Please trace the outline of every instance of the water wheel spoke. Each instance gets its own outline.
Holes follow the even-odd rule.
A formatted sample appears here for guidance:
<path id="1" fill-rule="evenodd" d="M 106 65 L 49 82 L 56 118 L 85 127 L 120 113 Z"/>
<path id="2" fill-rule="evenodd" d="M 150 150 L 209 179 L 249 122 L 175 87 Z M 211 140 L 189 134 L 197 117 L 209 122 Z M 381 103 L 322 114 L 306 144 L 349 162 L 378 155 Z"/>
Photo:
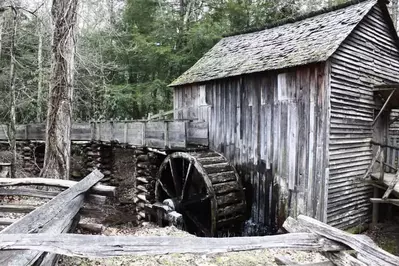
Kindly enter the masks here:
<path id="1" fill-rule="evenodd" d="M 162 190 L 166 193 L 169 198 L 174 198 L 173 193 L 160 181 L 162 180 L 157 180 L 158 184 L 161 186 Z"/>
<path id="2" fill-rule="evenodd" d="M 176 170 L 176 167 L 173 161 L 170 158 L 169 163 L 169 164 L 173 181 L 177 197 L 181 197 L 182 189 L 182 184 L 181 178 L 179 181 L 179 176 Z"/>
<path id="3" fill-rule="evenodd" d="M 182 201 L 186 201 L 188 199 L 189 189 L 191 185 L 192 181 L 192 176 L 191 174 L 194 163 L 192 160 L 191 160 L 187 170 L 187 172 L 184 180 L 185 180 L 183 187 L 182 196 Z"/>
<path id="4" fill-rule="evenodd" d="M 188 211 L 185 212 L 185 213 L 188 218 L 196 225 L 199 230 L 200 231 L 206 236 L 210 236 L 212 235 L 210 231 L 193 215 Z"/>
<path id="5" fill-rule="evenodd" d="M 183 222 L 182 226 L 186 231 L 203 236 L 215 236 L 222 232 L 235 232 L 239 230 L 245 217 L 245 194 L 241 184 L 237 178 L 238 174 L 232 165 L 229 164 L 226 158 L 219 154 L 211 151 L 198 151 L 194 153 L 176 152 L 169 155 L 163 162 L 158 173 L 156 189 L 156 201 L 161 203 L 168 199 L 172 199 L 175 204 L 176 211 L 182 213 L 183 217 Z M 228 216 L 229 212 L 233 212 L 232 216 Z M 166 219 L 163 215 L 160 219 Z"/>
<path id="6" fill-rule="evenodd" d="M 208 194 L 204 196 L 205 195 L 198 194 L 184 201 L 182 201 L 182 206 L 186 206 L 198 203 L 201 203 L 211 198 L 211 195 L 208 195 Z"/>

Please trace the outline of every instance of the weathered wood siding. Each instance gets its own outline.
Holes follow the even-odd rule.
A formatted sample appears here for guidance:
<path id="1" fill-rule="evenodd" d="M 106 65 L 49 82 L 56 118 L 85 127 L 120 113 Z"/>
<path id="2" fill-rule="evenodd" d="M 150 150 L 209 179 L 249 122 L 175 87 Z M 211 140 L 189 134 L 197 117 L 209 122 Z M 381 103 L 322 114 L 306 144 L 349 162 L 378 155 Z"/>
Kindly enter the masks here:
<path id="1" fill-rule="evenodd" d="M 328 176 L 328 160 L 327 156 L 328 140 L 328 83 L 327 74 L 329 65 L 317 64 L 283 72 L 269 72 L 209 82 L 205 86 L 196 85 L 175 89 L 175 109 L 190 106 L 184 97 L 192 97 L 194 91 L 206 87 L 206 95 L 204 105 L 208 105 L 209 113 L 202 116 L 209 118 L 209 140 L 211 148 L 223 153 L 235 166 L 244 180 L 250 207 L 249 212 L 252 222 L 274 228 L 282 223 L 286 215 L 305 214 L 322 220 L 326 219 L 326 175 Z M 191 118 L 188 116 L 179 114 L 179 118 Z M 192 117 L 198 117 L 196 113 L 191 113 Z M 196 100 L 189 99 L 194 105 Z"/>
<path id="2" fill-rule="evenodd" d="M 373 136 L 372 124 L 374 116 L 375 100 L 372 86 L 377 84 L 399 82 L 399 53 L 388 24 L 384 21 L 381 8 L 377 4 L 331 58 L 331 130 L 330 143 L 330 171 L 328 205 L 328 223 L 339 228 L 347 228 L 370 221 L 370 207 L 369 199 L 371 195 L 371 188 L 357 180 L 365 173 L 372 159 L 372 149 L 370 142 Z"/>
<path id="3" fill-rule="evenodd" d="M 389 132 L 390 136 L 392 136 L 396 138 L 399 138 L 399 120 L 390 125 Z M 399 117 L 399 109 L 395 109 L 391 111 L 391 115 L 390 120 L 394 120 L 395 118 Z M 399 142 L 396 144 L 399 145 Z"/>

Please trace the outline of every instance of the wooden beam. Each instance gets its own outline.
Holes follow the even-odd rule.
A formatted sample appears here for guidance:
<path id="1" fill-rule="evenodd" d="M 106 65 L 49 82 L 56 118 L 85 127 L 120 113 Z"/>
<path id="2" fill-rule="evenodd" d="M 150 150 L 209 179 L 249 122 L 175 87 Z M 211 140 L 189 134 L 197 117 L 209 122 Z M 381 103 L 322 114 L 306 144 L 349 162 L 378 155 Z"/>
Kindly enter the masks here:
<path id="1" fill-rule="evenodd" d="M 376 154 L 372 160 L 372 161 L 368 169 L 362 179 L 366 179 L 370 174 L 371 173 L 375 163 L 377 162 L 378 157 L 379 157 L 382 150 L 379 146 Z"/>
<path id="2" fill-rule="evenodd" d="M 20 189 L 18 188 L 14 189 L 4 188 L 0 188 L 0 196 L 24 196 L 40 198 L 46 198 L 50 199 L 54 197 L 59 194 L 59 192 L 53 191 L 47 191 L 36 189 Z"/>
<path id="3" fill-rule="evenodd" d="M 100 224 L 92 223 L 78 222 L 77 225 L 78 228 L 85 230 L 96 233 L 101 233 L 104 227 Z M 20 219 L 1 218 L 0 219 L 0 225 L 7 226 L 8 226 L 20 220 Z"/>
<path id="4" fill-rule="evenodd" d="M 374 126 L 378 119 L 381 115 L 385 109 L 389 102 L 392 97 L 396 91 L 396 89 L 393 89 L 389 96 L 385 102 L 383 106 L 376 117 L 375 118 L 372 124 L 372 126 Z"/>
<path id="5" fill-rule="evenodd" d="M 0 212 L 19 213 L 29 213 L 34 210 L 40 206 L 29 205 L 15 204 L 0 204 Z M 103 211 L 99 209 L 84 207 L 82 207 L 79 213 L 84 216 L 93 217 L 102 217 L 103 215 Z"/>
<path id="6" fill-rule="evenodd" d="M 322 254 L 329 259 L 333 263 L 336 265 L 341 265 L 362 266 L 366 265 L 360 261 L 347 253 L 348 252 L 342 251 L 340 252 L 323 252 Z M 294 233 L 301 233 L 299 232 L 306 233 L 304 232 L 312 233 L 311 228 L 304 226 L 294 219 L 289 216 L 284 223 L 283 228 L 289 232 Z M 361 235 L 354 235 L 354 237 L 363 239 L 369 243 L 373 242 L 369 237 Z M 326 238 L 326 241 L 331 241 L 331 242 L 341 246 L 344 250 L 347 246 L 341 244 Z"/>
<path id="7" fill-rule="evenodd" d="M 83 204 L 84 200 L 84 193 L 102 179 L 104 175 L 96 169 L 95 171 L 70 188 L 64 191 L 42 206 L 34 210 L 25 216 L 4 229 L 0 233 L 0 235 L 7 234 L 25 234 L 41 232 L 45 232 L 54 234 L 61 233 L 69 225 L 71 221 L 76 215 Z M 43 251 L 0 251 L 0 265 L 31 265 L 42 255 Z"/>
<path id="8" fill-rule="evenodd" d="M 398 206 L 399 206 L 399 199 L 387 199 L 375 198 L 371 198 L 370 201 L 374 204 L 392 204 Z"/>
<path id="9" fill-rule="evenodd" d="M 395 176 L 390 182 L 388 186 L 388 188 L 384 194 L 382 198 L 383 200 L 384 198 L 384 200 L 388 198 L 391 193 L 392 192 L 399 181 L 399 172 L 398 170 Z"/>
<path id="10" fill-rule="evenodd" d="M 337 251 L 336 246 L 332 247 L 325 243 L 324 239 L 314 234 L 304 233 L 297 233 L 295 234 L 278 235 L 259 237 L 239 237 L 223 238 L 175 237 L 146 237 L 124 236 L 87 235 L 67 234 L 8 234 L 0 235 L 0 249 L 5 249 L 18 250 L 24 249 L 37 250 L 64 255 L 95 258 L 96 257 L 108 257 L 134 255 L 159 255 L 180 253 L 182 254 L 186 253 L 199 254 L 243 251 L 273 248 L 279 248 L 300 250 L 317 251 L 323 250 L 330 251 Z"/>
<path id="11" fill-rule="evenodd" d="M 49 199 L 53 198 L 61 192 L 51 191 L 47 191 L 36 189 L 27 189 L 11 188 L 13 189 L 7 188 L 0 188 L 0 196 L 23 196 L 41 198 L 45 198 Z M 87 203 L 94 204 L 100 206 L 102 206 L 106 201 L 106 196 L 91 194 L 90 194 L 86 196 Z"/>
<path id="12" fill-rule="evenodd" d="M 350 247 L 362 255 L 358 258 L 364 263 L 372 265 L 390 265 L 394 266 L 399 265 L 399 257 L 395 256 L 384 250 L 376 246 L 370 246 L 369 242 L 355 237 L 351 234 L 332 227 L 328 225 L 306 216 L 300 215 L 298 218 L 299 223 L 304 226 L 307 227 L 314 232 L 320 235 L 330 239 L 344 244 Z"/>
<path id="13" fill-rule="evenodd" d="M 77 184 L 79 182 L 68 180 L 53 179 L 43 178 L 1 178 L 0 181 L 0 187 L 11 186 L 16 186 L 37 185 L 41 185 L 58 187 L 69 188 Z M 92 193 L 97 194 L 104 195 L 115 196 L 116 187 L 97 184 L 91 189 Z"/>

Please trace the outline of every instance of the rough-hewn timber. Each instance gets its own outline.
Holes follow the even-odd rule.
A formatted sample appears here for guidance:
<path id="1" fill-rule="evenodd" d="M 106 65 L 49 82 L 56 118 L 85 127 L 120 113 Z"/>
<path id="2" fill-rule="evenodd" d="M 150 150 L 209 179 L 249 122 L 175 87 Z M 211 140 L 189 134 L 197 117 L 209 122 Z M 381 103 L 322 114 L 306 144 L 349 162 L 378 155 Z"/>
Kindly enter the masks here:
<path id="1" fill-rule="evenodd" d="M 54 198 L 42 206 L 34 210 L 19 220 L 2 230 L 0 234 L 12 234 L 23 233 L 27 234 L 32 233 L 40 233 L 58 234 L 64 231 L 70 224 L 83 204 L 84 198 L 84 193 L 104 177 L 97 169 L 96 171 L 94 171 L 84 179 L 70 188 L 62 192 Z M 41 256 L 42 252 L 34 251 L 0 251 L 0 264 L 13 266 L 22 265 L 31 265 Z"/>
<path id="2" fill-rule="evenodd" d="M 184 120 L 186 121 L 144 121 L 122 122 L 112 122 L 73 123 L 71 130 L 71 141 L 91 141 L 114 142 L 129 145 L 136 147 L 148 147 L 164 149 L 182 149 L 191 146 L 208 146 L 208 127 L 206 122 Z M 30 124 L 26 125 L 17 125 L 16 140 L 24 140 L 43 141 L 45 136 L 45 124 Z M 8 141 L 8 127 L 5 125 L 0 125 L 0 141 Z"/>
<path id="3" fill-rule="evenodd" d="M 62 180 L 43 178 L 1 178 L 0 181 L 0 187 L 14 186 L 37 185 L 53 186 L 58 187 L 69 188 L 77 184 L 79 182 L 68 180 Z M 109 186 L 98 184 L 91 188 L 94 193 L 102 195 L 106 195 L 115 196 L 115 192 L 116 188 L 112 186 Z M 95 170 L 97 172 L 99 171 Z"/>
<path id="4" fill-rule="evenodd" d="M 217 253 L 239 251 L 274 248 L 282 248 L 315 251 L 336 251 L 343 250 L 336 245 L 332 246 L 325 243 L 324 239 L 314 234 L 304 233 L 298 233 L 294 234 L 290 234 L 259 237 L 206 238 L 188 237 L 190 238 L 168 237 L 145 237 L 123 236 L 84 235 L 68 234 L 55 235 L 45 234 L 18 234 L 0 235 L 0 249 L 27 249 L 38 250 L 48 252 L 55 252 L 63 255 L 83 257 L 105 257 L 131 255 L 158 255 L 176 253 L 191 253 L 195 254 L 202 253 Z"/>

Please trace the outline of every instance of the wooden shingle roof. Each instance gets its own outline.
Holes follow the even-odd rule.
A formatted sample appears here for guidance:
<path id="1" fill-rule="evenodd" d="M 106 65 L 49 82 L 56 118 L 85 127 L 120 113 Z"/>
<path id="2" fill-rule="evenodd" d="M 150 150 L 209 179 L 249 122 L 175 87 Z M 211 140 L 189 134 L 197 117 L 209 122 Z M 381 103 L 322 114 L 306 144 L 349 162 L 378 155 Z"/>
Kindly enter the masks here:
<path id="1" fill-rule="evenodd" d="M 207 81 L 257 72 L 280 69 L 313 63 L 326 61 L 336 51 L 340 45 L 350 34 L 358 24 L 377 2 L 377 0 L 367 0 L 325 13 L 294 22 L 256 32 L 223 38 L 192 67 L 173 82 L 170 86 L 176 86 Z"/>

